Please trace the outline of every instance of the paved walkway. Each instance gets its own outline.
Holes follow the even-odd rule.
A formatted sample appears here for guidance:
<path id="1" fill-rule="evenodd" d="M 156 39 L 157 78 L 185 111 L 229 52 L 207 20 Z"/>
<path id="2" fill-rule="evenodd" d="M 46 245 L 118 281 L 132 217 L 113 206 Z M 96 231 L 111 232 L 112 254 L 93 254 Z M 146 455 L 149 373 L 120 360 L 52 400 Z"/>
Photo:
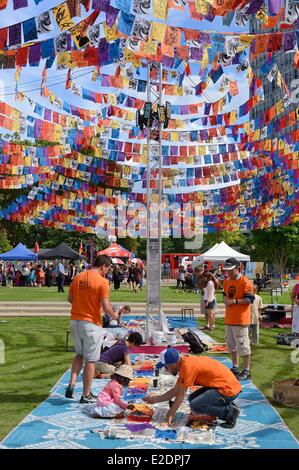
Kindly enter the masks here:
<path id="1" fill-rule="evenodd" d="M 70 304 L 67 302 L 51 302 L 33 301 L 31 302 L 0 302 L 0 317 L 14 316 L 27 317 L 39 317 L 43 316 L 48 317 L 70 317 Z M 182 308 L 189 309 L 193 309 L 195 317 L 201 317 L 199 303 L 194 304 L 190 303 L 162 303 L 163 311 L 166 315 L 181 315 Z M 132 315 L 145 315 L 146 311 L 146 302 L 133 302 L 125 304 L 130 306 Z M 224 316 L 225 309 L 223 302 L 218 305 L 218 311 L 217 316 L 221 318 Z M 286 316 L 290 316 L 289 312 Z"/>
<path id="2" fill-rule="evenodd" d="M 0 302 L 0 317 L 9 316 L 39 316 L 70 317 L 70 304 L 67 302 L 43 302 L 39 301 L 33 302 Z M 199 310 L 199 303 L 194 304 L 186 303 L 163 303 L 163 310 L 166 315 L 181 315 L 182 308 L 193 308 L 196 317 L 200 315 Z M 131 309 L 131 314 L 141 315 L 146 313 L 146 303 L 142 302 L 126 303 Z M 219 304 L 218 307 L 219 316 L 224 316 L 224 304 Z"/>

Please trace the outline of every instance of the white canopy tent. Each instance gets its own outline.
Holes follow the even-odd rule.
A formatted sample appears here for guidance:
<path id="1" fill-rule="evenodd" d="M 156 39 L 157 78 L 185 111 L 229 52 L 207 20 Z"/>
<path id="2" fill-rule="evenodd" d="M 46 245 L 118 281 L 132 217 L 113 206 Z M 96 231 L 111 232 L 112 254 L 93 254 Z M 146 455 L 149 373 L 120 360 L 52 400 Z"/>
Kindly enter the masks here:
<path id="1" fill-rule="evenodd" d="M 199 255 L 192 263 L 192 267 L 195 268 L 198 266 L 202 265 L 203 261 L 202 257 L 203 255 Z M 218 243 L 217 243 L 207 251 L 204 255 L 208 255 L 211 252 L 220 244 Z"/>
<path id="2" fill-rule="evenodd" d="M 235 258 L 240 261 L 250 261 L 250 256 L 239 252 L 230 247 L 223 241 L 219 244 L 215 245 L 205 253 L 201 254 L 199 258 L 203 261 L 224 261 L 229 258 Z"/>

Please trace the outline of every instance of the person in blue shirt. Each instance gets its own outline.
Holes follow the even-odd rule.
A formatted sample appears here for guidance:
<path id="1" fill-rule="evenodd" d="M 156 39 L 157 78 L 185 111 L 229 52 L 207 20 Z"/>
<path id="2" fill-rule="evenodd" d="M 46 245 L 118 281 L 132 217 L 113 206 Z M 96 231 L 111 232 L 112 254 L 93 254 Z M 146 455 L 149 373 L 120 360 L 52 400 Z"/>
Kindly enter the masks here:
<path id="1" fill-rule="evenodd" d="M 57 280 L 58 292 L 65 292 L 63 287 L 66 273 L 65 271 L 64 264 L 63 265 L 62 261 L 59 261 L 56 268 L 57 276 Z"/>

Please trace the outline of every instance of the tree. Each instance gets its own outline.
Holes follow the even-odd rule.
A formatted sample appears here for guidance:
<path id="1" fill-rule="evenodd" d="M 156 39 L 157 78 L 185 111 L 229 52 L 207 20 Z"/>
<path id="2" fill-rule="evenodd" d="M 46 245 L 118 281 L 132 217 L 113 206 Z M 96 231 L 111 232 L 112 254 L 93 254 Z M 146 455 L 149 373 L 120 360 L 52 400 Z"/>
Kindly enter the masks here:
<path id="1" fill-rule="evenodd" d="M 249 235 L 238 231 L 234 232 L 222 231 L 216 231 L 218 232 L 209 233 L 204 235 L 203 244 L 200 251 L 204 252 L 211 248 L 217 243 L 224 241 L 228 245 L 237 249 L 249 255 L 251 250 L 249 241 Z"/>
<path id="2" fill-rule="evenodd" d="M 284 274 L 286 266 L 292 264 L 292 259 L 298 259 L 296 252 L 299 241 L 299 223 L 278 227 L 274 227 L 264 230 L 253 231 L 251 235 L 251 242 L 253 246 L 253 256 L 256 261 L 260 260 L 273 265 L 276 267 L 281 276 Z"/>
<path id="3" fill-rule="evenodd" d="M 12 247 L 10 243 L 9 242 L 6 229 L 2 228 L 0 231 L 0 250 L 2 253 L 7 251 L 11 249 Z"/>

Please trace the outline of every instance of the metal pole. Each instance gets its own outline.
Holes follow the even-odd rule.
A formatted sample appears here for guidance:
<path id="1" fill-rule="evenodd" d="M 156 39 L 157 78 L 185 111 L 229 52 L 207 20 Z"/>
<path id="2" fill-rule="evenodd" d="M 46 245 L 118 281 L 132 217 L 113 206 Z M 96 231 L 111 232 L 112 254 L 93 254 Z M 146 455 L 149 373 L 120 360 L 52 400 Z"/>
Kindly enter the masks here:
<path id="1" fill-rule="evenodd" d="M 158 232 L 159 254 L 159 314 L 159 321 L 160 329 L 162 326 L 162 321 L 161 298 L 161 270 L 162 248 L 162 127 L 163 123 L 159 122 L 159 165 L 158 188 Z M 159 64 L 159 106 L 162 106 L 162 61 Z"/>
<path id="2" fill-rule="evenodd" d="M 151 128 L 147 127 L 147 190 L 146 194 L 147 198 L 147 232 L 146 230 L 147 235 L 146 246 L 147 247 L 146 252 L 146 296 L 147 300 L 146 311 L 146 340 L 149 341 L 149 314 L 150 316 L 149 307 L 149 257 L 150 259 L 149 253 L 150 231 L 150 170 L 150 129 Z M 147 102 L 151 101 L 150 67 L 150 63 L 148 61 L 147 66 Z"/>

